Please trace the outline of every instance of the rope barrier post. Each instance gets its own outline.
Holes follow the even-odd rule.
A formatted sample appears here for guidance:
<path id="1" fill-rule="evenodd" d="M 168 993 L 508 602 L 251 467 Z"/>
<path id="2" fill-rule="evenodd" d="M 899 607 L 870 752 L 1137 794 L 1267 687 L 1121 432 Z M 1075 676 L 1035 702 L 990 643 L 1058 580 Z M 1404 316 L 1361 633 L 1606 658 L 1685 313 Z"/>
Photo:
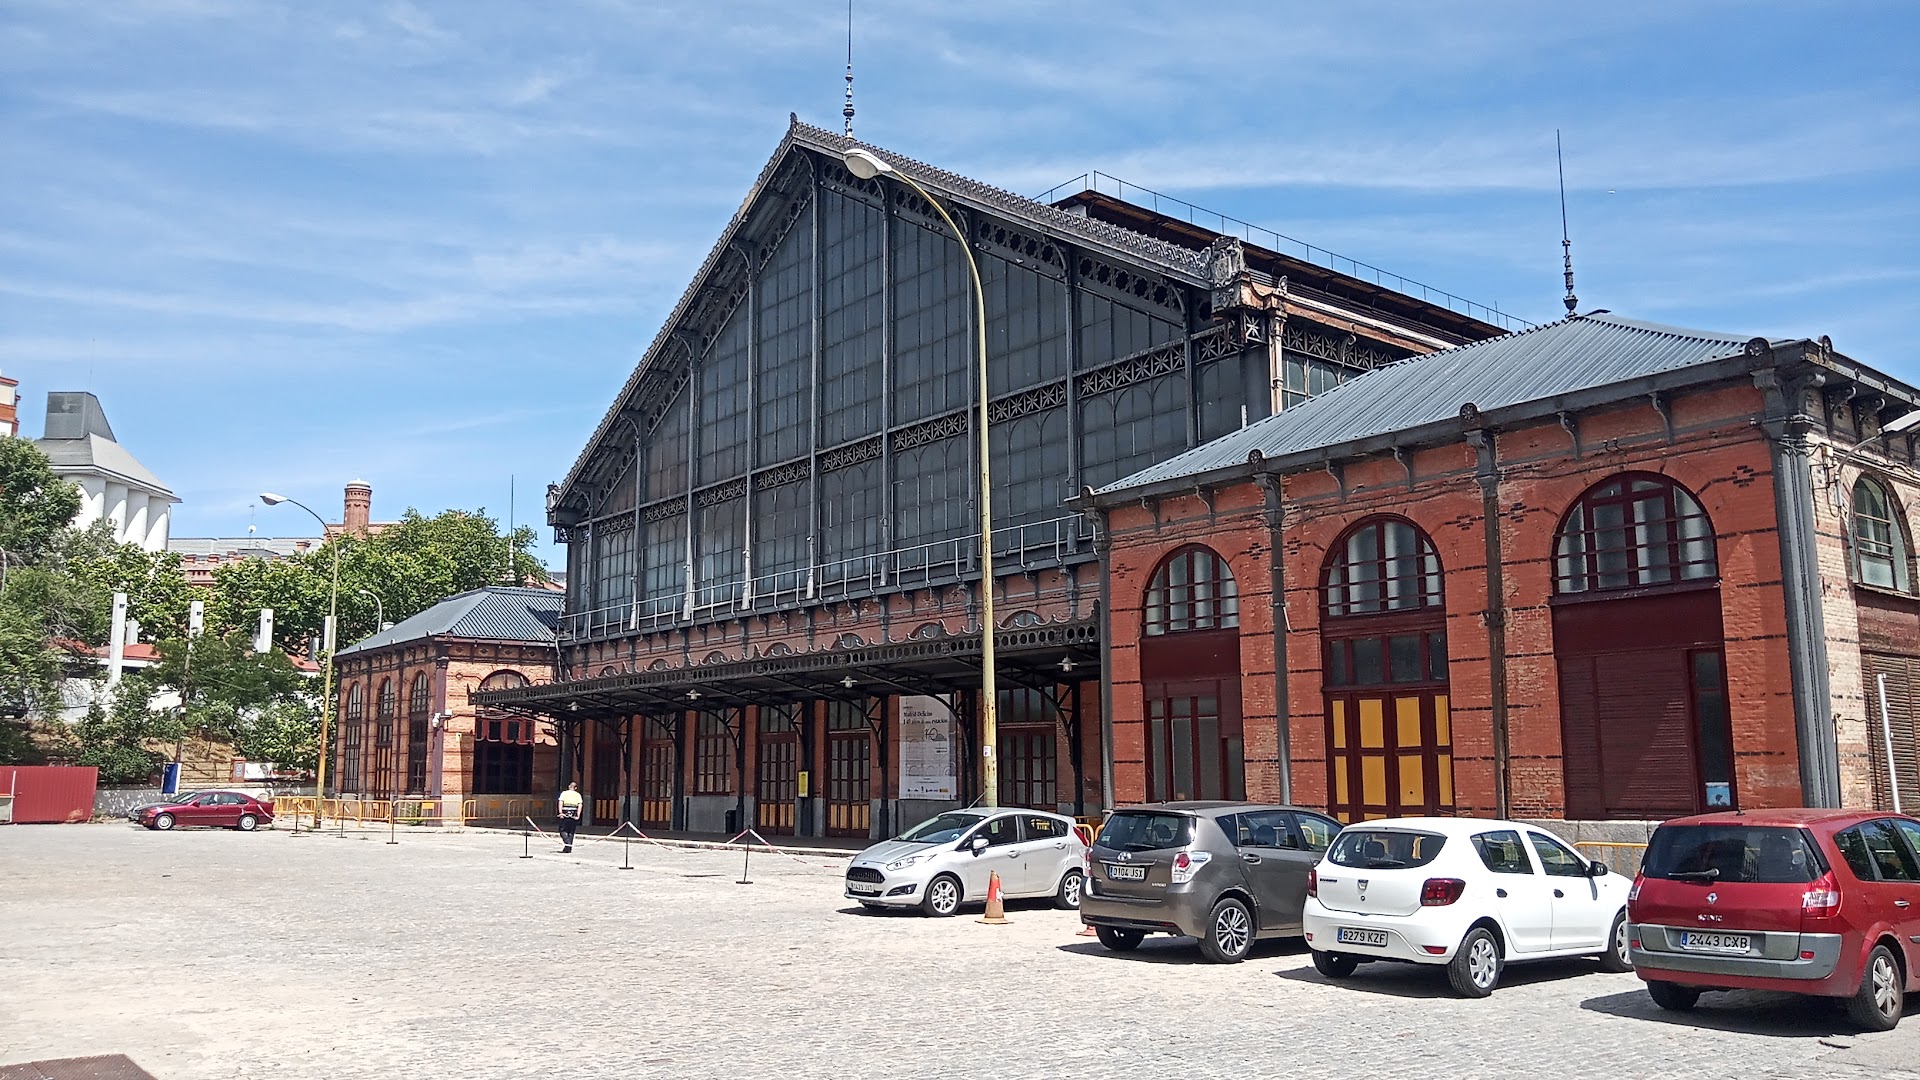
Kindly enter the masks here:
<path id="1" fill-rule="evenodd" d="M 390 830 L 390 837 L 386 844 L 390 845 L 397 845 L 396 828 L 397 815 L 390 814 L 389 818 Z"/>
<path id="2" fill-rule="evenodd" d="M 735 883 L 744 885 L 752 883 L 748 875 L 752 846 L 743 844 L 743 862 L 742 877 Z"/>
<path id="3" fill-rule="evenodd" d="M 518 858 L 523 859 L 530 859 L 530 833 L 523 827 L 522 831 L 523 839 L 523 855 Z"/>
<path id="4" fill-rule="evenodd" d="M 633 869 L 630 860 L 631 837 L 623 838 L 623 865 L 618 869 L 625 870 L 629 870 Z"/>
<path id="5" fill-rule="evenodd" d="M 345 830 L 345 813 L 337 815 L 338 831 L 338 835 L 343 838 Z"/>

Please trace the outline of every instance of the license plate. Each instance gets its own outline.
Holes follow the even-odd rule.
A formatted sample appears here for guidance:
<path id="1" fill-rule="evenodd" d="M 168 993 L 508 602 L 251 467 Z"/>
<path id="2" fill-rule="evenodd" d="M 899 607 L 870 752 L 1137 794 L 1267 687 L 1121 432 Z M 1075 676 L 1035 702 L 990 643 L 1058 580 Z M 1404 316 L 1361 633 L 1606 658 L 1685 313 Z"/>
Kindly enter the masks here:
<path id="1" fill-rule="evenodd" d="M 1719 933 L 1686 932 L 1682 934 L 1682 947 L 1691 950 L 1723 952 L 1751 952 L 1751 940 L 1750 935 Z"/>
<path id="2" fill-rule="evenodd" d="M 849 893 L 857 895 L 878 895 L 881 891 L 881 886 L 877 885 L 854 883 L 849 883 L 846 888 Z"/>
<path id="3" fill-rule="evenodd" d="M 1386 931 L 1373 929 L 1342 927 L 1336 930 L 1336 943 L 1378 947 L 1383 947 L 1387 944 L 1388 936 Z"/>
<path id="4" fill-rule="evenodd" d="M 1110 880 L 1123 881 L 1143 881 L 1147 875 L 1147 867 L 1141 866 L 1106 864 L 1107 873 Z"/>

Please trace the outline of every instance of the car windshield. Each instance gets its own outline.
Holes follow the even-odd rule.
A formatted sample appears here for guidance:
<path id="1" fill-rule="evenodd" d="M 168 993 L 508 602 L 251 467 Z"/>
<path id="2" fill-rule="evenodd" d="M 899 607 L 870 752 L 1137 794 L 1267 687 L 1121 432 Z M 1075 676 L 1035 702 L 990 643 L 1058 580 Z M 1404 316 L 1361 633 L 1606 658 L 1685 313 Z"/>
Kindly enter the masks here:
<path id="1" fill-rule="evenodd" d="M 1364 869 L 1390 869 L 1420 867 L 1432 862 L 1443 848 L 1447 838 L 1431 833 L 1392 830 L 1348 828 L 1340 833 L 1331 847 L 1328 858 L 1336 865 Z"/>
<path id="2" fill-rule="evenodd" d="M 164 796 L 152 805 L 178 805 L 187 803 L 199 797 L 204 793 L 196 791 L 189 791 L 170 796 Z"/>
<path id="3" fill-rule="evenodd" d="M 901 835 L 898 839 L 907 841 L 923 843 L 942 843 L 955 841 L 964 833 L 979 823 L 981 819 L 980 815 L 957 813 L 946 813 L 921 823 Z"/>
<path id="4" fill-rule="evenodd" d="M 1121 811 L 1113 815 L 1104 823 L 1096 842 L 1099 846 L 1130 852 L 1185 847 L 1191 839 L 1192 819 L 1184 815 L 1145 811 L 1135 812 Z"/>
<path id="5" fill-rule="evenodd" d="M 1803 831 L 1793 827 L 1728 824 L 1661 826 L 1651 839 L 1642 872 L 1647 878 L 1722 883 L 1808 883 L 1825 870 Z"/>

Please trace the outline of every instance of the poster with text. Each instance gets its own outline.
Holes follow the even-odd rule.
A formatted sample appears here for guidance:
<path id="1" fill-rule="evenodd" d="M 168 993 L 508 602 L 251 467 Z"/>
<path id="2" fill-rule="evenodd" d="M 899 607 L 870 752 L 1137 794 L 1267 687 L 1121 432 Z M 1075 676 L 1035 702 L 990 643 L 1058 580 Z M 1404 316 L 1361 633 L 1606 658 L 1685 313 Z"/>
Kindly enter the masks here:
<path id="1" fill-rule="evenodd" d="M 953 749 L 954 731 L 952 714 L 946 696 L 907 696 L 900 699 L 900 748 L 901 758 L 899 799 L 952 800 L 956 798 L 957 784 Z"/>

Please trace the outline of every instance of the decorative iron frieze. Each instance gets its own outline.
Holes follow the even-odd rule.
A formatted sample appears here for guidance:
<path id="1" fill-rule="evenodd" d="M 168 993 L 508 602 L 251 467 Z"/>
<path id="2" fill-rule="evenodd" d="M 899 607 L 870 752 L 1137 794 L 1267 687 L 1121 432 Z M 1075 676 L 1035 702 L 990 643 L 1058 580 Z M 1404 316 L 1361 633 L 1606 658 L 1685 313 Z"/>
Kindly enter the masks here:
<path id="1" fill-rule="evenodd" d="M 976 240 L 984 249 L 1025 264 L 1036 270 L 1052 269 L 1058 276 L 1066 271 L 1066 259 L 1061 245 L 1047 238 L 1017 229 L 1002 222 L 982 219 L 976 225 L 973 231 Z"/>
<path id="2" fill-rule="evenodd" d="M 1184 322 L 1184 292 L 1158 274 L 1129 267 L 1116 265 L 1083 253 L 1076 262 L 1076 280 L 1083 288 L 1108 295 L 1130 305 L 1150 304 L 1179 317 L 1179 321 Z"/>
<path id="3" fill-rule="evenodd" d="M 745 497 L 748 487 L 746 478 L 742 477 L 698 492 L 695 497 L 696 507 L 705 508 Z"/>
<path id="4" fill-rule="evenodd" d="M 811 473 L 811 468 L 809 462 L 802 460 L 768 468 L 756 474 L 754 480 L 755 490 L 765 490 L 802 482 L 808 479 Z"/>
<path id="5" fill-rule="evenodd" d="M 1360 370 L 1368 370 L 1397 361 L 1404 357 L 1387 348 L 1353 335 L 1329 331 L 1298 317 L 1286 320 L 1281 332 L 1281 344 L 1285 351 L 1329 361 Z"/>
<path id="6" fill-rule="evenodd" d="M 632 531 L 635 526 L 634 518 L 631 513 L 622 513 L 617 515 L 597 520 L 593 524 L 594 532 L 601 536 L 610 536 L 623 534 Z"/>
<path id="7" fill-rule="evenodd" d="M 822 453 L 819 457 L 819 467 L 822 473 L 833 471 L 880 458 L 882 453 L 882 441 L 878 435 L 858 442 L 846 445 Z"/>
<path id="8" fill-rule="evenodd" d="M 1196 362 L 1205 363 L 1236 355 L 1243 349 L 1244 343 L 1229 334 L 1224 326 L 1215 326 L 1194 336 L 1195 356 Z"/>
<path id="9" fill-rule="evenodd" d="M 989 423 L 997 424 L 1065 405 L 1067 401 L 1067 388 L 1065 380 L 1032 388 L 989 403 Z"/>
<path id="10" fill-rule="evenodd" d="M 892 434 L 891 445 L 895 452 L 909 450 L 941 440 L 966 434 L 969 426 L 966 412 L 962 411 L 932 418 L 902 429 Z"/>
<path id="11" fill-rule="evenodd" d="M 1181 370 L 1184 362 L 1182 342 L 1173 342 L 1080 375 L 1079 389 L 1081 396 L 1089 396 L 1118 389 Z"/>
<path id="12" fill-rule="evenodd" d="M 676 497 L 651 504 L 644 508 L 642 515 L 643 520 L 648 523 L 658 522 L 686 513 L 686 496 L 676 496 Z"/>

